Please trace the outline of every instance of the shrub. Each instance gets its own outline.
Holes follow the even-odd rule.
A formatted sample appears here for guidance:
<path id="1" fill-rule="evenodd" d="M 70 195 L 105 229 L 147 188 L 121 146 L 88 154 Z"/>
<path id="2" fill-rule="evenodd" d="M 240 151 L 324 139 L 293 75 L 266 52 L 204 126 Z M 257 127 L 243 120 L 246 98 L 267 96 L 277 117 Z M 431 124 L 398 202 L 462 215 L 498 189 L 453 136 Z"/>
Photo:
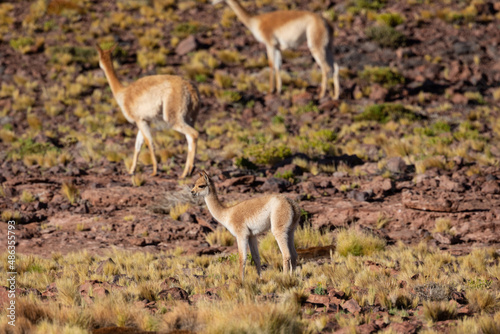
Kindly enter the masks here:
<path id="1" fill-rule="evenodd" d="M 386 245 L 385 241 L 380 238 L 376 236 L 363 231 L 357 231 L 351 228 L 352 229 L 343 229 L 338 233 L 337 238 L 337 250 L 340 255 L 345 256 L 349 255 L 357 256 L 361 256 L 370 255 L 377 252 L 384 250 Z"/>
<path id="2" fill-rule="evenodd" d="M 424 302 L 423 307 L 423 314 L 425 319 L 435 322 L 440 321 L 448 320 L 456 318 L 457 314 L 456 304 L 444 301 L 442 302 Z"/>
<path id="3" fill-rule="evenodd" d="M 270 145 L 262 143 L 257 144 L 251 144 L 247 146 L 244 150 L 244 155 L 251 158 L 258 164 L 274 164 L 292 155 L 292 151 L 286 144 L 282 143 Z"/>
<path id="4" fill-rule="evenodd" d="M 382 47 L 398 48 L 406 45 L 407 39 L 405 35 L 391 27 L 387 26 L 374 26 L 370 27 L 366 30 L 366 34 L 368 38 L 374 41 Z"/>
<path id="5" fill-rule="evenodd" d="M 379 67 L 365 66 L 364 70 L 360 74 L 360 78 L 368 81 L 381 84 L 386 88 L 390 88 L 395 86 L 399 84 L 404 84 L 405 80 L 404 76 L 400 74 L 397 70 L 386 67 Z"/>
<path id="6" fill-rule="evenodd" d="M 377 104 L 369 106 L 360 114 L 355 117 L 355 121 L 360 121 L 364 120 L 369 121 L 375 121 L 383 124 L 389 122 L 390 120 L 395 121 L 402 119 L 407 119 L 412 121 L 423 118 L 421 116 L 414 113 L 400 104 L 383 103 L 385 104 Z"/>
<path id="7" fill-rule="evenodd" d="M 396 13 L 383 13 L 377 16 L 377 21 L 380 23 L 390 27 L 394 27 L 398 25 L 403 23 L 405 20 L 400 14 Z"/>
<path id="8" fill-rule="evenodd" d="M 219 226 L 216 230 L 207 234 L 206 239 L 208 243 L 212 246 L 216 245 L 225 246 L 231 246 L 235 243 L 235 239 L 231 233 L 225 228 Z"/>

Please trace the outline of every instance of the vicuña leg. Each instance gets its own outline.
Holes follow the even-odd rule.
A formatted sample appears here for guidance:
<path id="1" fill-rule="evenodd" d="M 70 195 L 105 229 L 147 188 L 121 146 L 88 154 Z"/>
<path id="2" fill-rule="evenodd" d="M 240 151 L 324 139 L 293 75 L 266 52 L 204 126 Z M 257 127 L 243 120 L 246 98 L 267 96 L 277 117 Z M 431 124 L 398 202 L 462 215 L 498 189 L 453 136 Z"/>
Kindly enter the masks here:
<path id="1" fill-rule="evenodd" d="M 259 278 L 261 277 L 261 268 L 260 257 L 258 249 L 258 244 L 257 239 L 254 235 L 249 238 L 249 246 L 252 257 L 253 261 L 254 260 Z"/>
<path id="2" fill-rule="evenodd" d="M 149 148 L 151 159 L 153 163 L 153 172 L 150 176 L 155 176 L 157 173 L 157 162 L 154 150 L 153 138 L 152 137 L 149 127 L 145 121 L 142 120 L 137 122 L 137 125 L 142 133 L 147 145 Z"/>
<path id="3" fill-rule="evenodd" d="M 141 130 L 138 130 L 137 136 L 136 138 L 134 154 L 131 168 L 130 169 L 129 174 L 133 175 L 135 172 L 136 167 L 139 154 L 141 149 L 144 142 L 144 138 Z"/>
<path id="4" fill-rule="evenodd" d="M 276 48 L 274 52 L 274 67 L 275 71 L 276 87 L 277 93 L 280 94 L 281 92 L 282 86 L 282 82 L 280 72 L 280 71 L 282 63 L 281 51 Z"/>
<path id="5" fill-rule="evenodd" d="M 191 126 L 185 123 L 173 127 L 173 129 L 184 134 L 186 137 L 188 144 L 188 151 L 186 163 L 184 171 L 180 178 L 183 178 L 191 174 L 193 170 L 194 162 L 197 146 L 197 140 L 199 135 L 198 131 Z"/>
<path id="6" fill-rule="evenodd" d="M 247 253 L 248 243 L 248 239 L 249 238 L 245 237 L 243 238 L 239 238 L 237 239 L 238 249 L 239 258 L 240 274 L 241 280 L 243 283 L 244 279 L 245 270 Z"/>
<path id="7" fill-rule="evenodd" d="M 269 89 L 270 94 L 274 93 L 275 89 L 275 85 L 274 82 L 275 76 L 274 72 L 275 68 L 275 59 L 274 59 L 276 47 L 269 45 L 267 47 L 267 52 L 268 62 L 270 70 L 270 74 Z"/>
<path id="8" fill-rule="evenodd" d="M 339 67 L 337 63 L 335 61 L 333 64 L 334 69 L 333 73 L 334 91 L 334 99 L 337 100 L 339 99 L 340 92 L 339 75 Z"/>
<path id="9" fill-rule="evenodd" d="M 291 257 L 291 272 L 293 273 L 296 269 L 298 255 L 295 248 L 294 241 L 294 236 L 295 228 L 293 225 L 288 234 L 288 247 Z"/>

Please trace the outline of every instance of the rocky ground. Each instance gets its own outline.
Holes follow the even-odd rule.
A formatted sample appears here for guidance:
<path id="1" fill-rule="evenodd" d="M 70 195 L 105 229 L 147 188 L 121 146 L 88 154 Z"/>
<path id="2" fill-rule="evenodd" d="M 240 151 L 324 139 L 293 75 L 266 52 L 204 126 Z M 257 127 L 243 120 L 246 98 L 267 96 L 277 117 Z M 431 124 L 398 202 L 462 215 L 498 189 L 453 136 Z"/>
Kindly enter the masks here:
<path id="1" fill-rule="evenodd" d="M 77 60 L 76 50 L 68 51 L 74 59 L 65 63 L 53 46 L 89 45 L 95 41 L 116 41 L 125 52 L 116 58 L 124 82 L 155 73 L 171 73 L 193 77 L 202 88 L 202 105 L 197 125 L 202 143 L 196 170 L 205 169 L 214 176 L 223 201 L 232 203 L 265 193 L 282 193 L 298 201 L 313 227 L 328 232 L 355 225 L 385 239 L 389 245 L 399 242 L 412 245 L 423 242 L 459 257 L 476 248 L 497 247 L 500 234 L 500 110 L 498 106 L 500 74 L 500 6 L 492 2 L 436 2 L 428 5 L 415 1 L 387 1 L 379 8 L 364 8 L 361 1 L 300 1 L 295 3 L 262 1 L 247 6 L 251 13 L 287 7 L 334 14 L 336 61 L 341 65 L 341 101 L 317 100 L 318 83 L 308 77 L 314 63 L 305 45 L 284 59 L 283 70 L 293 77 L 286 82 L 283 97 L 269 95 L 255 84 L 237 87 L 238 77 L 251 74 L 259 82 L 268 83 L 263 47 L 222 7 L 214 7 L 200 0 L 167 4 L 160 1 L 75 2 L 53 1 L 2 3 L 0 50 L 1 108 L 0 171 L 2 221 L 14 217 L 18 224 L 17 253 L 49 256 L 85 250 L 102 256 L 114 248 L 154 253 L 181 247 L 187 254 L 212 254 L 234 252 L 236 247 L 210 246 L 205 236 L 218 227 L 204 205 L 191 198 L 188 190 L 197 176 L 179 181 L 185 154 L 185 139 L 174 137 L 158 175 L 150 178 L 151 164 L 143 160 L 139 187 L 126 172 L 123 160 L 132 155 L 135 127 L 122 121 L 92 50 L 85 60 Z M 247 170 L 236 161 L 242 154 L 222 155 L 241 129 L 256 127 L 258 131 L 268 131 L 276 121 L 276 115 L 282 115 L 288 137 L 301 136 L 303 125 L 319 128 L 324 125 L 338 134 L 331 142 L 335 149 L 314 154 L 293 147 L 291 155 Z M 377 24 L 375 14 L 382 12 L 400 13 L 407 19 L 394 28 L 406 36 L 406 43 L 393 47 L 383 47 L 367 36 L 367 28 Z M 375 122 L 359 123 L 356 118 L 365 107 L 378 103 L 402 103 L 420 116 L 415 122 L 395 119 L 387 125 Z M 440 152 L 410 153 L 416 128 L 426 129 L 439 120 L 448 123 L 450 140 Z M 207 51 L 206 56 L 219 57 L 219 50 L 235 50 L 242 60 L 221 62 L 218 67 L 192 74 L 184 65 L 192 60 L 194 52 Z M 396 68 L 405 81 L 391 86 L 361 77 L 366 65 Z M 47 147 L 70 156 L 52 163 L 32 162 L 22 149 L 28 140 L 36 147 Z M 164 63 L 139 65 L 147 40 L 137 41 L 141 37 L 153 36 L 153 48 L 166 54 Z M 101 148 L 97 157 L 89 156 L 86 144 L 79 135 L 90 137 Z M 327 295 L 308 301 L 312 304 L 332 306 L 331 298 L 340 298 L 333 289 Z M 11 42 L 27 35 L 34 39 L 22 50 Z M 177 35 L 173 34 L 183 21 L 199 28 Z M 228 90 L 216 78 L 216 71 L 233 78 Z M 75 94 L 69 90 L 72 82 L 84 82 L 80 76 L 89 76 Z M 359 332 L 374 332 L 386 325 L 374 323 Z M 237 101 L 221 98 L 228 91 L 239 93 Z M 74 188 L 74 201 L 62 189 L 68 184 Z M 422 170 L 418 162 L 431 157 L 436 159 Z M 403 153 L 390 143 L 406 141 Z M 179 215 L 173 213 L 174 206 L 188 203 Z M 398 332 L 416 331 L 420 326 L 410 328 L 392 328 Z M 107 147 L 123 155 L 111 159 Z M 389 139 L 377 142 L 377 134 L 382 133 Z M 0 233 L 0 244 L 6 244 L 6 233 Z M 260 65 L 244 67 L 251 61 L 260 60 Z M 121 20 L 108 13 L 124 13 Z M 53 97 L 60 88 L 64 97 Z M 39 5 L 44 14 L 35 14 Z M 158 5 L 161 11 L 149 12 Z"/>

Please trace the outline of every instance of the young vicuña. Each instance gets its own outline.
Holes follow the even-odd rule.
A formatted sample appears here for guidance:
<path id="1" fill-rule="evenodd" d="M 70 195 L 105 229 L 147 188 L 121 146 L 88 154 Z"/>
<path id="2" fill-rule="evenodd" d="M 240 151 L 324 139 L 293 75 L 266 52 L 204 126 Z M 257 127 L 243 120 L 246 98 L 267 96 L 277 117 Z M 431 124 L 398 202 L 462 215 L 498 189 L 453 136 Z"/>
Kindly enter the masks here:
<path id="1" fill-rule="evenodd" d="M 334 92 L 334 100 L 339 99 L 339 69 L 333 58 L 333 29 L 324 18 L 314 13 L 306 11 L 283 10 L 266 13 L 260 15 L 252 16 L 243 8 L 237 0 L 211 0 L 214 5 L 224 1 L 231 7 L 239 19 L 251 32 L 258 41 L 265 44 L 270 68 L 270 93 L 275 91 L 274 78 L 276 78 L 277 90 L 280 94 L 282 85 L 280 74 L 281 60 L 281 51 L 290 48 L 294 48 L 306 41 L 312 55 L 322 71 L 322 78 L 320 98 L 324 98 L 326 91 L 328 74 L 333 72 Z"/>
<path id="2" fill-rule="evenodd" d="M 260 258 L 258 250 L 257 235 L 270 230 L 273 234 L 281 251 L 283 259 L 283 269 L 285 273 L 294 271 L 296 267 L 297 255 L 294 244 L 294 233 L 300 219 L 301 211 L 298 204 L 284 196 L 273 194 L 247 200 L 230 207 L 225 207 L 219 200 L 214 183 L 206 172 L 202 171 L 191 192 L 195 196 L 200 196 L 204 197 L 207 207 L 214 218 L 225 227 L 237 238 L 241 279 L 244 279 L 245 266 L 248 245 L 260 278 L 261 273 Z"/>
<path id="3" fill-rule="evenodd" d="M 116 48 L 116 44 L 108 50 L 103 50 L 97 45 L 99 56 L 99 65 L 103 69 L 114 96 L 125 118 L 131 123 L 135 123 L 139 130 L 136 137 L 135 148 L 130 174 L 135 172 L 139 153 L 145 139 L 153 164 L 153 177 L 157 172 L 157 163 L 152 136 L 148 123 L 153 122 L 161 122 L 161 118 L 169 126 L 175 130 L 184 134 L 188 143 L 188 152 L 186 164 L 181 178 L 185 177 L 191 173 L 193 169 L 198 133 L 193 126 L 199 112 L 199 94 L 197 89 L 194 85 L 178 76 L 166 75 L 154 75 L 141 78 L 125 87 L 121 84 L 116 75 L 112 61 L 112 52 Z"/>

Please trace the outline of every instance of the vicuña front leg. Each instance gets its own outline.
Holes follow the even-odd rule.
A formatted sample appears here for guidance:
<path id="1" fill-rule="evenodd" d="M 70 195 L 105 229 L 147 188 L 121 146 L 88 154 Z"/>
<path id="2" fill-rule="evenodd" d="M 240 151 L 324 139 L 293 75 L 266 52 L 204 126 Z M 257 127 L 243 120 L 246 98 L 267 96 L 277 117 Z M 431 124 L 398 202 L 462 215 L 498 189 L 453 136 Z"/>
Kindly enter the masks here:
<path id="1" fill-rule="evenodd" d="M 138 130 L 137 136 L 136 138 L 134 154 L 131 168 L 130 169 L 129 174 L 132 175 L 136 172 L 135 171 L 137 164 L 138 156 L 144 142 L 144 138 L 142 134 L 141 130 Z"/>
<path id="2" fill-rule="evenodd" d="M 248 244 L 248 240 L 245 236 L 245 238 L 239 238 L 237 239 L 238 249 L 239 258 L 240 274 L 241 280 L 243 283 L 244 279 L 245 270 L 247 253 Z"/>
<path id="3" fill-rule="evenodd" d="M 274 55 L 275 57 L 275 48 L 272 46 L 267 46 L 267 50 L 268 62 L 270 70 L 269 87 L 269 93 L 272 94 L 275 92 L 275 84 L 274 82 L 275 76 L 274 72 L 275 68 Z"/>
<path id="4" fill-rule="evenodd" d="M 137 122 L 137 125 L 142 133 L 143 136 L 149 149 L 151 158 L 153 165 L 153 172 L 150 176 L 155 176 L 157 173 L 157 162 L 154 150 L 153 138 L 152 137 L 149 127 L 146 122 L 141 120 Z"/>

